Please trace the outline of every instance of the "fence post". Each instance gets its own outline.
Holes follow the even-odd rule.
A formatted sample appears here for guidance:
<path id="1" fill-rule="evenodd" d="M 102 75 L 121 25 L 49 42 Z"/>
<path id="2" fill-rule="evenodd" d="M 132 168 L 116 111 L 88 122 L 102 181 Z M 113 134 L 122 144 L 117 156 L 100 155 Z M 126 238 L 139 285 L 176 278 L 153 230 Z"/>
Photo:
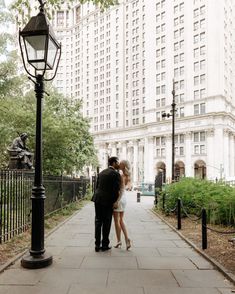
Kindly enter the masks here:
<path id="1" fill-rule="evenodd" d="M 178 198 L 177 203 L 177 229 L 180 230 L 181 228 L 181 200 L 182 199 Z"/>
<path id="2" fill-rule="evenodd" d="M 163 193 L 162 198 L 162 208 L 164 212 L 165 210 L 165 193 Z"/>
<path id="3" fill-rule="evenodd" d="M 202 247 L 203 251 L 205 249 L 207 249 L 207 226 L 206 228 L 207 224 L 207 219 L 206 210 L 204 207 L 202 210 Z"/>
<path id="4" fill-rule="evenodd" d="M 140 192 L 137 192 L 137 202 L 140 202 Z"/>

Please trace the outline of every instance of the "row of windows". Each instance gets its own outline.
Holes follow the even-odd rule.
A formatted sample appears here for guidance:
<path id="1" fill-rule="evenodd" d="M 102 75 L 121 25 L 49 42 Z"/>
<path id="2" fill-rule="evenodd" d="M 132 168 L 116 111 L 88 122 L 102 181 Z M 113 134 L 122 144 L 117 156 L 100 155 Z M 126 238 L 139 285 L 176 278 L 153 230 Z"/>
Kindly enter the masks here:
<path id="1" fill-rule="evenodd" d="M 193 132 L 193 141 L 194 143 L 205 142 L 206 138 L 206 132 L 204 131 L 201 131 L 197 132 Z M 166 138 L 165 136 L 155 137 L 155 145 L 158 146 L 165 146 L 166 142 Z M 185 135 L 183 134 L 176 134 L 174 140 L 175 138 L 175 144 L 184 144 L 185 142 Z"/>
<path id="2" fill-rule="evenodd" d="M 205 103 L 194 104 L 194 111 L 193 115 L 201 115 L 206 113 L 206 107 Z M 165 110 L 162 111 L 160 112 L 161 111 L 156 112 L 156 121 L 158 122 L 166 119 L 162 116 L 165 112 Z M 180 107 L 177 109 L 176 116 L 177 117 L 184 117 L 185 115 L 184 111 L 184 107 Z"/>
<path id="3" fill-rule="evenodd" d="M 205 145 L 203 144 L 198 145 L 198 144 L 193 146 L 194 150 L 194 155 L 200 155 L 198 154 L 204 155 L 206 154 L 205 147 Z M 164 158 L 166 156 L 166 152 L 165 148 L 156 148 L 156 157 L 159 158 Z M 180 147 L 175 147 L 175 155 L 178 156 L 184 156 L 184 147 L 182 146 L 178 146 Z"/>

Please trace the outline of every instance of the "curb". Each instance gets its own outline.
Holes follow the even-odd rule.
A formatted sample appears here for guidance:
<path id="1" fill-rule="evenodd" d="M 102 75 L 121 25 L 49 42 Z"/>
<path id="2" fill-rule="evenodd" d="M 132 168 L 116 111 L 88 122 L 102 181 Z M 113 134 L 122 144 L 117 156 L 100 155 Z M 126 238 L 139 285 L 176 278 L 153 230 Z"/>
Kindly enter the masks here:
<path id="1" fill-rule="evenodd" d="M 188 239 L 173 226 L 165 220 L 165 219 L 152 209 L 150 211 L 156 216 L 158 217 L 166 224 L 175 232 L 187 243 L 193 248 L 208 261 L 218 270 L 231 282 L 235 285 L 235 275 L 233 274 L 229 271 L 227 269 L 214 259 L 208 255 L 199 248 L 192 242 Z"/>
<path id="2" fill-rule="evenodd" d="M 28 252 L 29 249 L 27 248 L 28 249 L 23 249 L 23 251 L 15 256 L 13 257 L 2 265 L 0 267 L 0 274 L 4 271 L 10 266 L 12 265 L 19 259 Z M 46 235 L 45 233 L 45 240 L 48 237 L 62 226 L 76 215 L 80 210 L 79 210 L 77 211 L 76 211 L 70 216 L 60 223 L 54 228 L 50 230 Z"/>

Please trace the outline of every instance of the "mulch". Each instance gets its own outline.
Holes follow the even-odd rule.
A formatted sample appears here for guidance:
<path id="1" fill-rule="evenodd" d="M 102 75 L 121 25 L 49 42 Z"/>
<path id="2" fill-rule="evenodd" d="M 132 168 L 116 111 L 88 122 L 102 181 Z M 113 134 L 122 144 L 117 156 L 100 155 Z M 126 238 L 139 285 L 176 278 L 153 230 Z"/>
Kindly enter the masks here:
<path id="1" fill-rule="evenodd" d="M 223 266 L 235 276 L 235 243 L 228 241 L 233 237 L 235 237 L 235 235 L 217 233 L 207 229 L 207 249 L 203 250 L 208 256 L 212 258 Z M 194 222 L 188 218 L 182 218 L 182 227 L 180 233 L 199 248 L 202 249 L 202 236 L 201 221 Z M 167 216 L 163 214 L 158 211 L 157 213 L 161 215 L 166 221 L 175 227 L 177 227 L 177 221 L 176 217 L 171 215 Z M 233 228 L 220 226 L 216 225 L 210 225 L 210 227 L 214 229 L 219 231 L 226 232 L 234 231 L 234 226 Z"/>

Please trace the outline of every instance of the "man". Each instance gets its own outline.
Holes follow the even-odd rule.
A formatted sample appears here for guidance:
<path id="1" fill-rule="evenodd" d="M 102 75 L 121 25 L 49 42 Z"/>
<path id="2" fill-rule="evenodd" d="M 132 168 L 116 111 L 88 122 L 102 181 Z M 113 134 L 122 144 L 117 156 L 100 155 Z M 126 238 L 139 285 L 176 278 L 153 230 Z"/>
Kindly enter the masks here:
<path id="1" fill-rule="evenodd" d="M 12 144 L 9 150 L 18 152 L 18 157 L 20 160 L 23 168 L 25 168 L 32 169 L 33 167 L 32 161 L 33 153 L 29 152 L 29 150 L 26 146 L 26 141 L 28 138 L 28 134 L 26 133 L 22 133 L 20 136 L 14 139 Z"/>
<path id="2" fill-rule="evenodd" d="M 110 157 L 108 161 L 109 167 L 101 172 L 98 176 L 97 180 L 96 189 L 94 194 L 92 200 L 95 204 L 95 251 L 97 252 L 101 250 L 104 251 L 111 249 L 109 246 L 109 235 L 111 226 L 113 209 L 113 204 L 117 201 L 121 184 L 121 177 L 117 170 L 119 169 L 119 163 L 117 157 Z M 102 239 L 100 238 L 102 234 Z"/>

